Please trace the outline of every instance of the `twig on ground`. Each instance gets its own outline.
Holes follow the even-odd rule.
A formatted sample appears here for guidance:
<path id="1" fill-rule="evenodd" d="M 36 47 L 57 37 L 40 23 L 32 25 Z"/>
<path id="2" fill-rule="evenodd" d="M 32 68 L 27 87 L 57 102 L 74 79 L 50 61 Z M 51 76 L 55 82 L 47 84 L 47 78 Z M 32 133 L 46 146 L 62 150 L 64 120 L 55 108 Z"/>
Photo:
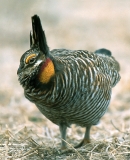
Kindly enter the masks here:
<path id="1" fill-rule="evenodd" d="M 112 120 L 111 121 L 111 122 L 114 128 L 120 132 L 126 134 L 129 132 L 124 132 L 117 128 L 114 124 Z"/>
<path id="2" fill-rule="evenodd" d="M 73 146 L 63 139 L 62 140 L 67 143 L 67 146 L 68 144 L 70 148 L 71 147 L 77 154 L 80 159 L 82 158 L 82 160 L 86 160 L 84 158 Z"/>

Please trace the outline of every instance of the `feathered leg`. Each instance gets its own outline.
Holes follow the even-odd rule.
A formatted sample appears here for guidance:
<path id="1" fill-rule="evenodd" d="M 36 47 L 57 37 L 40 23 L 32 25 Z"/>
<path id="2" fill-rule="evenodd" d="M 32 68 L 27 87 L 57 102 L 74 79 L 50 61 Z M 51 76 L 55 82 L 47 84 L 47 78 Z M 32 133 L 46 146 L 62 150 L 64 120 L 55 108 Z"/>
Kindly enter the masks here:
<path id="1" fill-rule="evenodd" d="M 61 148 L 62 150 L 66 149 L 66 142 L 62 140 L 67 140 L 66 139 L 66 134 L 67 126 L 66 125 L 62 123 L 62 124 L 59 125 L 59 127 L 61 135 L 62 141 L 61 139 Z"/>
<path id="2" fill-rule="evenodd" d="M 82 141 L 76 146 L 74 147 L 77 148 L 78 148 L 87 144 L 88 143 L 90 143 L 90 132 L 91 126 L 87 126 L 86 128 L 85 135 Z"/>

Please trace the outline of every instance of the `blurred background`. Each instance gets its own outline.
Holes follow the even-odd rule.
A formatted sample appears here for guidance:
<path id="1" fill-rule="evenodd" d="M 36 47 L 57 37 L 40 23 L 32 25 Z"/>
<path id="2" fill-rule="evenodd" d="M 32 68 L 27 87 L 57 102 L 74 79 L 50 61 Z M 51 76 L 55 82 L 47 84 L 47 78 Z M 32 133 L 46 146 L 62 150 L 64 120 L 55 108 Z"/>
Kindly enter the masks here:
<path id="1" fill-rule="evenodd" d="M 123 131 L 130 131 L 130 57 L 130 1 L 128 0 L 120 1 L 122 0 L 108 0 L 110 1 L 94 0 L 91 1 L 87 0 L 56 0 L 58 1 L 50 0 L 32 0 L 24 1 L 10 0 L 0 1 L 0 124 L 2 129 L 9 127 L 12 132 L 17 132 L 25 125 L 35 129 L 36 134 L 46 135 L 48 129 L 52 131 L 48 133 L 53 137 L 56 135 L 59 137 L 58 127 L 45 118 L 32 103 L 25 99 L 23 90 L 18 81 L 17 72 L 20 58 L 24 52 L 30 48 L 29 40 L 29 36 L 31 28 L 31 17 L 35 14 L 40 16 L 47 38 L 48 44 L 51 50 L 57 48 L 65 48 L 73 50 L 79 49 L 91 51 L 92 52 L 100 48 L 104 48 L 109 49 L 120 64 L 121 68 L 120 75 L 121 73 L 121 79 L 117 86 L 113 89 L 112 100 L 108 111 L 102 119 L 100 124 L 98 126 L 94 126 L 92 130 L 92 139 L 116 136 L 120 136 L 119 132 L 112 126 L 111 119 L 116 126 L 116 127 Z M 75 129 L 73 126 L 71 131 L 69 128 L 68 134 L 73 136 L 72 138 L 81 139 L 81 136 L 76 136 L 82 134 L 82 128 Z"/>

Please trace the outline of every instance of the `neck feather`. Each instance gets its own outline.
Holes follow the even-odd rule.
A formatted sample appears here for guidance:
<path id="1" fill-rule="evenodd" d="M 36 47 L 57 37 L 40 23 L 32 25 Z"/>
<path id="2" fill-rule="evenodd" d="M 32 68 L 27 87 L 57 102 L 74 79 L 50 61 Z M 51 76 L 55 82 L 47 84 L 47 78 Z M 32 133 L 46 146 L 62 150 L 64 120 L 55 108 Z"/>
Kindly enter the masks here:
<path id="1" fill-rule="evenodd" d="M 39 75 L 39 81 L 43 83 L 48 83 L 50 80 L 53 75 L 54 77 L 55 72 L 54 65 L 51 59 L 49 58 L 47 58 L 45 62 L 41 67 Z"/>

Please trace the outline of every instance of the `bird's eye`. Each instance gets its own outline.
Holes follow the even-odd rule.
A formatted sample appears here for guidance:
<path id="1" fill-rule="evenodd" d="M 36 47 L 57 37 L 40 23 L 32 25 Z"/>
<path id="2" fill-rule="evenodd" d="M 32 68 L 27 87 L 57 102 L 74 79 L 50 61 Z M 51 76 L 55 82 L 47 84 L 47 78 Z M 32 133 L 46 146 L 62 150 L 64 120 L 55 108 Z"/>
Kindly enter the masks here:
<path id="1" fill-rule="evenodd" d="M 34 54 L 32 54 L 28 56 L 25 61 L 27 65 L 28 63 L 31 64 L 35 62 L 35 59 L 36 55 Z"/>
<path id="2" fill-rule="evenodd" d="M 35 62 L 35 57 L 32 58 L 28 60 L 30 61 L 27 63 L 31 64 Z"/>

